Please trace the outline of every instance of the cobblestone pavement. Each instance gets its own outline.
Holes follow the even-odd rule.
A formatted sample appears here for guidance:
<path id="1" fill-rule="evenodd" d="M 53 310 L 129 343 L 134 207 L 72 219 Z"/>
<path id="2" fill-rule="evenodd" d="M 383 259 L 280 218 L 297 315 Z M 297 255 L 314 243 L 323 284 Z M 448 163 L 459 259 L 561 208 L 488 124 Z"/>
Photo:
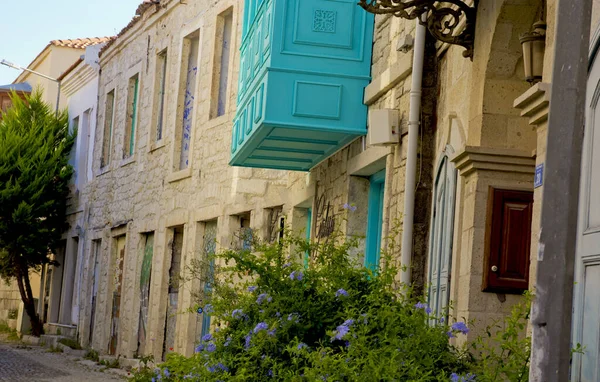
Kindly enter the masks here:
<path id="1" fill-rule="evenodd" d="M 102 367 L 89 365 L 90 363 L 82 362 L 76 357 L 61 353 L 52 353 L 44 348 L 0 343 L 0 382 L 18 382 L 23 381 L 32 382 L 41 381 L 79 382 L 124 381 L 122 377 L 111 373 L 110 369 L 102 372 Z"/>

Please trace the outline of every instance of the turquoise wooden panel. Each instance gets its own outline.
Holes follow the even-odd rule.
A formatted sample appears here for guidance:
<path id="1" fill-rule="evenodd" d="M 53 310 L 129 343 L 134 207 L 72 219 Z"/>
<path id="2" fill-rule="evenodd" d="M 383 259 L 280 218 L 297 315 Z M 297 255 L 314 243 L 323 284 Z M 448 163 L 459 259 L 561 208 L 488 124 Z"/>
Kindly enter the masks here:
<path id="1" fill-rule="evenodd" d="M 307 219 L 306 234 L 306 238 L 307 242 L 310 242 L 311 238 L 312 217 L 312 208 L 308 208 L 307 211 Z M 306 251 L 305 254 L 304 258 L 304 262 L 305 268 L 309 266 L 310 255 L 309 251 Z"/>
<path id="2" fill-rule="evenodd" d="M 379 263 L 381 248 L 383 213 L 383 207 L 385 183 L 385 169 L 369 177 L 370 183 L 367 220 L 367 228 L 365 252 L 365 266 L 373 270 L 377 269 Z"/>
<path id="3" fill-rule="evenodd" d="M 240 71 L 238 83 L 238 106 L 232 132 L 232 165 L 307 171 L 354 139 L 366 134 L 367 109 L 362 100 L 365 86 L 369 84 L 373 33 L 373 16 L 358 7 L 355 0 L 245 0 L 243 43 L 240 52 Z"/>

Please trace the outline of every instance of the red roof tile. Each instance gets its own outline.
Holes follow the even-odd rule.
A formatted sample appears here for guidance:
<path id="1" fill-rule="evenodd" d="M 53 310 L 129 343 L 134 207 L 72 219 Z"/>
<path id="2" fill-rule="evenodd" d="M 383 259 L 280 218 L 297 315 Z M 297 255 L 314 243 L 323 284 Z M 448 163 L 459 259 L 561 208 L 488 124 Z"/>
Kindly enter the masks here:
<path id="1" fill-rule="evenodd" d="M 49 43 L 52 45 L 62 47 L 74 48 L 79 49 L 83 49 L 89 46 L 104 43 L 111 41 L 115 37 L 97 37 L 93 38 L 85 38 L 73 39 L 53 40 Z"/>

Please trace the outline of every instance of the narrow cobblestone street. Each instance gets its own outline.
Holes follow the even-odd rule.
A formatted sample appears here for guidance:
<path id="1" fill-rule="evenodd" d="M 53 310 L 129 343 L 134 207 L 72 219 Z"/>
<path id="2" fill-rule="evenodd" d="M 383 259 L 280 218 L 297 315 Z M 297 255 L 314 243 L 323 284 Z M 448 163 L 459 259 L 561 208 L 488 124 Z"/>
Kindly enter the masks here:
<path id="1" fill-rule="evenodd" d="M 26 381 L 30 382 L 43 381 L 79 382 L 80 381 L 93 382 L 125 380 L 120 376 L 115 374 L 110 370 L 106 370 L 102 367 L 94 365 L 88 361 L 81 361 L 80 358 L 61 353 L 53 353 L 44 348 L 27 346 L 18 344 L 12 344 L 0 343 L 0 382 L 11 382 Z"/>

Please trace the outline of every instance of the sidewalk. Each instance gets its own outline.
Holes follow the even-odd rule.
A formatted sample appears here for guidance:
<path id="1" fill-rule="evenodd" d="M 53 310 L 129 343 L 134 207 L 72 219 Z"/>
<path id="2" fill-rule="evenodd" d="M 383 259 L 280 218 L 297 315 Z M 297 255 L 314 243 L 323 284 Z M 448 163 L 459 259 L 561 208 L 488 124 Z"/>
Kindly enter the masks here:
<path id="1" fill-rule="evenodd" d="M 41 381 L 81 382 L 122 381 L 127 380 L 122 374 L 127 374 L 121 370 L 110 369 L 68 354 L 49 352 L 46 348 L 25 345 L 15 342 L 7 342 L 5 337 L 0 336 L 0 382 Z"/>

